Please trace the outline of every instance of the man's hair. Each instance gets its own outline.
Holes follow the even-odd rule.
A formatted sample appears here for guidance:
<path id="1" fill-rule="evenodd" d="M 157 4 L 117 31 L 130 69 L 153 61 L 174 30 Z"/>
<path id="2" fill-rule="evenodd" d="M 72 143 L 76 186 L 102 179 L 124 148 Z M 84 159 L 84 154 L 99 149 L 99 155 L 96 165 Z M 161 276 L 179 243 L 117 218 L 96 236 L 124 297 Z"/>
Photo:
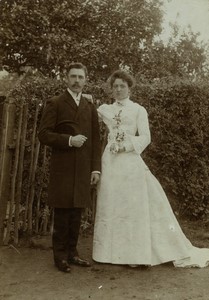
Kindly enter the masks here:
<path id="1" fill-rule="evenodd" d="M 76 69 L 80 69 L 84 70 L 85 75 L 87 78 L 88 72 L 86 66 L 79 62 L 74 62 L 70 63 L 70 64 L 66 66 L 66 70 L 67 74 L 68 74 L 70 70 L 74 68 Z"/>
<path id="2" fill-rule="evenodd" d="M 120 70 L 115 71 L 112 75 L 111 74 L 109 81 L 110 79 L 110 85 L 112 89 L 114 83 L 116 79 L 120 79 L 126 82 L 127 83 L 129 88 L 132 88 L 133 87 L 135 82 L 133 77 L 128 73 L 126 71 Z"/>

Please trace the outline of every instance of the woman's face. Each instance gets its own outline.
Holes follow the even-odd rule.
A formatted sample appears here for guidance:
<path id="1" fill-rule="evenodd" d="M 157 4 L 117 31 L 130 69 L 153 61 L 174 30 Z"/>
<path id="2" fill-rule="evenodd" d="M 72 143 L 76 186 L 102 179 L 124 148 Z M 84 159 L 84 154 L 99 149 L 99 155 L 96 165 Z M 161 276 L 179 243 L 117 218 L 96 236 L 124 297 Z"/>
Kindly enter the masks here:
<path id="1" fill-rule="evenodd" d="M 129 97 L 130 91 L 129 87 L 128 86 L 127 82 L 121 79 L 116 79 L 114 82 L 112 87 L 113 97 L 118 100 L 122 100 L 128 97 Z"/>

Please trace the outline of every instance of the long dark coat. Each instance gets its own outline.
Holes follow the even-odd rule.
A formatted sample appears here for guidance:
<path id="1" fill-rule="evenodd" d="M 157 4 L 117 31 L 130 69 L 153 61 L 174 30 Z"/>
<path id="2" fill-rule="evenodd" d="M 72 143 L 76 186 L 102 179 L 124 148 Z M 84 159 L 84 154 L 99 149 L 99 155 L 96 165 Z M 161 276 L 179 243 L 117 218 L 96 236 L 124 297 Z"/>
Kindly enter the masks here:
<path id="1" fill-rule="evenodd" d="M 82 96 L 78 107 L 71 95 L 67 91 L 63 94 L 53 98 L 48 101 L 44 109 L 39 130 L 39 139 L 41 143 L 52 147 L 52 153 L 50 169 L 50 177 L 48 191 L 48 198 L 50 207 L 63 208 L 79 207 L 82 208 L 90 206 L 90 181 L 91 171 L 101 171 L 101 150 L 98 119 L 97 112 L 93 104 L 87 100 L 84 96 Z M 74 147 L 69 147 L 69 137 L 81 134 L 88 138 L 82 147 L 78 148 Z"/>

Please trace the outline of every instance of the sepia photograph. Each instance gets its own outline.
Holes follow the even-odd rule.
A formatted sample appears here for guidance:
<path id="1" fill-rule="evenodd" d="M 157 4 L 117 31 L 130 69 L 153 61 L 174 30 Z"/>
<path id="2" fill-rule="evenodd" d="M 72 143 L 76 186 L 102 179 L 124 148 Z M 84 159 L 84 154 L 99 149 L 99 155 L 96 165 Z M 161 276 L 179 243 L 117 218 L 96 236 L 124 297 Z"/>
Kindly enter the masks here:
<path id="1" fill-rule="evenodd" d="M 209 300 L 209 51 L 209 0 L 0 0 L 0 300 L 188 300 Z"/>

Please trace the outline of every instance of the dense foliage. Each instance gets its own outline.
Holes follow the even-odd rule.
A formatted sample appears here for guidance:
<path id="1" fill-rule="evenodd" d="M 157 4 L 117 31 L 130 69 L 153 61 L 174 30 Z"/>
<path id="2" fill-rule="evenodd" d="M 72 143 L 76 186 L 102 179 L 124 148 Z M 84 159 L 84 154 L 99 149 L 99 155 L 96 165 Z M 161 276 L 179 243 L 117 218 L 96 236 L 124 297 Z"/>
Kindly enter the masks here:
<path id="1" fill-rule="evenodd" d="M 62 68 L 67 61 L 78 60 L 88 65 L 91 72 L 102 71 L 103 73 L 106 67 L 108 72 L 122 63 L 136 65 L 136 60 L 138 61 L 141 55 L 142 50 L 138 47 L 140 41 L 144 40 L 149 41 L 153 40 L 154 35 L 160 33 L 160 27 L 162 15 L 160 9 L 160 1 L 136 0 L 127 1 L 115 0 L 116 1 L 108 0 L 101 1 L 95 0 L 81 0 L 61 1 L 53 0 L 47 1 L 39 0 L 35 1 L 29 0 L 0 1 L 0 12 L 1 26 L 0 37 L 1 43 L 0 48 L 3 58 L 3 63 L 9 66 L 10 69 L 19 70 L 22 65 L 32 65 L 40 70 L 44 73 L 51 73 L 52 70 Z"/>
<path id="2" fill-rule="evenodd" d="M 0 2 L 0 66 L 4 66 L 9 72 L 16 71 L 19 75 L 31 68 L 37 72 L 29 74 L 22 80 L 17 80 L 18 84 L 10 90 L 9 97 L 14 100 L 17 107 L 17 125 L 20 108 L 23 104 L 28 104 L 26 145 L 25 149 L 21 206 L 21 212 L 23 216 L 26 204 L 32 185 L 36 188 L 33 197 L 33 227 L 37 232 L 42 230 L 43 221 L 49 214 L 46 202 L 50 151 L 40 147 L 34 181 L 30 181 L 31 159 L 34 155 L 34 149 L 37 145 L 37 131 L 43 106 L 48 98 L 62 91 L 65 85 L 63 80 L 65 65 L 72 61 L 80 61 L 88 66 L 90 81 L 86 87 L 85 92 L 93 95 L 96 104 L 111 101 L 108 88 L 104 83 L 113 70 L 120 68 L 127 68 L 136 77 L 136 85 L 132 96 L 134 100 L 145 106 L 148 111 L 152 136 L 152 143 L 143 154 L 144 158 L 151 170 L 158 178 L 169 195 L 174 201 L 175 211 L 179 214 L 197 218 L 205 217 L 208 213 L 209 177 L 208 164 L 209 166 L 208 105 L 209 92 L 208 83 L 208 62 L 205 45 L 197 42 L 197 34 L 185 33 L 178 38 L 178 28 L 173 25 L 173 34 L 167 44 L 161 41 L 159 37 L 163 15 L 162 10 L 162 0 L 66 0 L 62 1 L 54 0 L 47 1 L 41 0 L 6 0 Z M 5 88 L 12 85 L 6 78 L 2 83 Z M 101 139 L 105 136 L 104 127 L 101 127 Z"/>
<path id="3" fill-rule="evenodd" d="M 133 96 L 136 100 L 144 105 L 148 109 L 152 136 L 152 143 L 145 155 L 147 161 L 155 175 L 159 178 L 168 193 L 174 196 L 176 203 L 176 209 L 179 214 L 200 217 L 208 213 L 209 187 L 209 135 L 208 130 L 209 124 L 209 120 L 208 116 L 209 112 L 208 104 L 209 92 L 207 81 L 197 81 L 193 82 L 188 79 L 173 78 L 154 82 L 154 84 L 138 84 Z"/>
<path id="4" fill-rule="evenodd" d="M 151 171 L 155 174 L 162 184 L 168 194 L 175 198 L 174 206 L 178 214 L 196 217 L 204 217 L 207 213 L 209 189 L 209 172 L 208 168 L 209 162 L 209 135 L 207 129 L 209 125 L 208 112 L 208 105 L 209 89 L 205 81 L 192 82 L 191 80 L 181 79 L 176 77 L 155 82 L 151 84 L 138 82 L 133 92 L 132 99 L 145 106 L 149 114 L 149 118 L 152 137 L 152 144 L 144 151 L 143 156 Z M 42 108 L 46 99 L 51 96 L 62 91 L 64 87 L 64 82 L 33 75 L 27 78 L 18 88 L 14 89 L 11 96 L 15 98 L 17 103 L 24 100 L 30 103 L 28 138 L 28 146 L 30 145 L 30 135 L 31 137 L 30 125 L 34 116 L 34 108 L 38 102 L 40 106 L 39 115 L 40 120 Z M 93 94 L 95 100 L 99 103 L 111 101 L 109 97 L 104 91 L 107 86 L 89 83 L 86 88 L 86 92 Z M 47 171 L 42 168 L 42 152 L 40 152 L 39 165 L 36 176 L 36 191 L 40 185 L 41 171 L 47 176 Z M 27 185 L 29 157 L 25 163 L 25 184 Z M 43 201 L 45 204 L 47 194 L 43 193 Z M 104 138 L 104 132 L 102 127 L 101 137 Z M 47 178 L 45 178 L 45 190 L 46 191 Z M 27 147 L 27 151 L 31 151 L 30 147 Z"/>
<path id="5" fill-rule="evenodd" d="M 88 66 L 90 78 L 97 79 L 106 79 L 113 70 L 118 69 L 121 65 L 129 67 L 134 74 L 139 73 L 148 78 L 161 78 L 171 74 L 182 76 L 188 73 L 201 73 L 203 69 L 206 59 L 204 45 L 197 43 L 197 35 L 190 33 L 182 35 L 179 39 L 175 39 L 179 28 L 174 28 L 174 34 L 166 46 L 158 37 L 162 30 L 161 25 L 163 14 L 161 0 L 102 0 L 78 0 L 64 1 L 52 0 L 48 1 L 40 0 L 6 0 L 0 2 L 0 60 L 3 65 L 7 65 L 8 70 L 21 72 L 22 66 L 29 65 L 35 67 L 44 74 L 52 75 L 62 73 L 65 66 L 69 61 L 80 61 Z"/>

